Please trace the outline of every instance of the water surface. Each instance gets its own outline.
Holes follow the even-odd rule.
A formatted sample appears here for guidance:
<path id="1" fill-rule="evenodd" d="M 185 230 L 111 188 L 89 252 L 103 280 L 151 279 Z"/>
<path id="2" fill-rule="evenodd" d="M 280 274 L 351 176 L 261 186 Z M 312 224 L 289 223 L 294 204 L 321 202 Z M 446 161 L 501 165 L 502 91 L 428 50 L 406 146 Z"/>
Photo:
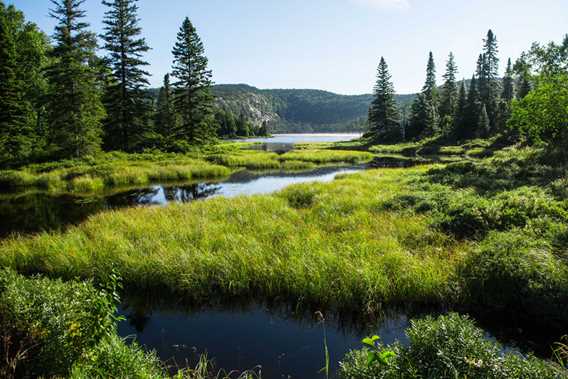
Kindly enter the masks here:
<path id="1" fill-rule="evenodd" d="M 396 341 L 407 342 L 404 331 L 409 325 L 409 318 L 405 313 L 394 311 L 384 314 L 382 318 L 374 322 L 362 323 L 348 317 L 326 317 L 325 323 L 313 313 L 298 313 L 290 309 L 257 304 L 231 307 L 223 306 L 186 311 L 181 308 L 151 308 L 126 304 L 120 311 L 127 319 L 119 325 L 119 334 L 124 337 L 131 336 L 148 349 L 156 351 L 162 360 L 175 367 L 193 367 L 200 355 L 205 353 L 214 360 L 217 368 L 243 371 L 261 367 L 263 378 L 286 378 L 303 379 L 326 378 L 320 371 L 325 365 L 324 334 L 326 339 L 331 361 L 331 370 L 335 373 L 339 367 L 338 363 L 350 350 L 362 348 L 361 339 L 370 335 L 379 334 L 385 343 L 392 343 Z"/>
<path id="2" fill-rule="evenodd" d="M 276 134 L 271 137 L 252 138 L 245 141 L 250 142 L 271 143 L 278 144 L 289 144 L 312 143 L 328 143 L 348 141 L 354 140 L 359 138 L 363 135 L 360 133 L 312 133 L 308 134 Z"/>

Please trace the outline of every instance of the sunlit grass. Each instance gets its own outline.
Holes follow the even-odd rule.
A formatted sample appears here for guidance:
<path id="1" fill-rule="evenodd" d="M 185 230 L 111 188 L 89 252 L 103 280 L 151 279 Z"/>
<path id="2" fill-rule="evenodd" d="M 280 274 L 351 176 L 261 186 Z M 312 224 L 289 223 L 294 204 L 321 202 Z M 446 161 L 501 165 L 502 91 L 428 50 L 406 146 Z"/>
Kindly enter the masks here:
<path id="1" fill-rule="evenodd" d="M 42 272 L 67 278 L 92 276 L 107 270 L 110 265 L 115 265 L 121 272 L 127 285 L 141 289 L 165 289 L 195 298 L 207 298 L 213 293 L 228 295 L 263 294 L 325 304 L 373 309 L 381 302 L 399 302 L 440 303 L 448 295 L 449 281 L 467 244 L 457 243 L 443 234 L 430 230 L 427 217 L 392 213 L 381 210 L 380 204 L 404 188 L 406 182 L 423 169 L 406 170 L 382 170 L 344 176 L 332 183 L 299 185 L 272 196 L 242 197 L 230 200 L 221 198 L 164 208 L 139 208 L 104 213 L 93 217 L 88 222 L 65 233 L 45 234 L 30 238 L 14 238 L 0 244 L 0 265 L 12 267 L 24 272 Z"/>

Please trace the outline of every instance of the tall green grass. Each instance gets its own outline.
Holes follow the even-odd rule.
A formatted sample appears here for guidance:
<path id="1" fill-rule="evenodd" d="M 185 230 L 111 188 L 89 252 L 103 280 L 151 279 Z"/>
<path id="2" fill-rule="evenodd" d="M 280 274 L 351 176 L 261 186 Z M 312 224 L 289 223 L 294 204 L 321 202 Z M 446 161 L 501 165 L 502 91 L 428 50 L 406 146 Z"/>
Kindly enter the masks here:
<path id="1" fill-rule="evenodd" d="M 140 289 L 164 289 L 193 298 L 206 298 L 215 293 L 228 296 L 249 294 L 284 297 L 315 303 L 374 310 L 383 302 L 399 302 L 440 303 L 446 300 L 450 291 L 449 281 L 462 254 L 468 249 L 467 244 L 454 242 L 442 233 L 430 230 L 428 218 L 418 215 L 394 214 L 380 209 L 379 204 L 400 191 L 405 182 L 421 169 L 372 171 L 344 177 L 330 184 L 310 184 L 295 186 L 276 195 L 213 200 L 163 208 L 146 208 L 104 213 L 93 217 L 87 222 L 64 233 L 44 234 L 31 238 L 14 238 L 0 243 L 0 265 L 15 268 L 22 272 L 42 272 L 67 278 L 80 277 L 87 278 L 113 264 L 121 271 L 126 285 Z"/>

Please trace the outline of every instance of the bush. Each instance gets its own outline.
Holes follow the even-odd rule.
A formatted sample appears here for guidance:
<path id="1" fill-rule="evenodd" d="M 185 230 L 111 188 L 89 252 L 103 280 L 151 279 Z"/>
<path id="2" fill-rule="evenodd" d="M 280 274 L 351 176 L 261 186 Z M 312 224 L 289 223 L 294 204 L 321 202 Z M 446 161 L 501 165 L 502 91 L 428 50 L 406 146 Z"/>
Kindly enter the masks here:
<path id="1" fill-rule="evenodd" d="M 129 345 L 125 344 L 123 340 L 116 336 L 106 338 L 91 351 L 86 359 L 76 364 L 73 368 L 70 375 L 70 379 L 89 379 L 122 378 L 131 378 L 146 379 L 165 378 L 164 372 L 161 368 L 161 364 L 158 359 L 154 354 L 144 352 L 140 346 L 135 343 Z"/>
<path id="2" fill-rule="evenodd" d="M 367 358 L 369 350 L 356 351 L 349 353 L 341 364 L 340 374 L 342 379 L 415 378 L 455 378 L 482 379 L 493 378 L 497 379 L 518 378 L 530 379 L 555 378 L 565 378 L 567 373 L 559 367 L 533 357 L 524 358 L 513 353 L 503 354 L 499 345 L 486 339 L 483 330 L 479 329 L 469 318 L 454 313 L 434 319 L 430 317 L 420 320 L 412 321 L 407 333 L 409 340 L 409 345 L 405 347 L 397 343 L 392 346 L 377 345 L 378 351 L 393 351 L 395 355 L 386 362 L 374 362 L 370 364 Z"/>
<path id="3" fill-rule="evenodd" d="M 515 230 L 502 233 L 491 233 L 476 251 L 467 256 L 458 272 L 463 284 L 464 293 L 472 306 L 477 306 L 490 312 L 504 312 L 508 315 L 529 320 L 546 323 L 550 326 L 568 324 L 568 266 L 553 254 L 548 243 L 526 232 Z"/>
<path id="4" fill-rule="evenodd" d="M 3 369 L 10 375 L 30 377 L 64 375 L 68 373 L 74 363 L 95 347 L 102 338 L 113 334 L 115 330 L 114 302 L 106 291 L 97 289 L 90 283 L 54 281 L 40 278 L 27 279 L 11 271 L 0 271 L 0 340 L 5 341 L 0 348 L 1 357 L 9 357 L 11 367 Z M 2 370 L 3 361 L 0 365 L 0 374 Z"/>

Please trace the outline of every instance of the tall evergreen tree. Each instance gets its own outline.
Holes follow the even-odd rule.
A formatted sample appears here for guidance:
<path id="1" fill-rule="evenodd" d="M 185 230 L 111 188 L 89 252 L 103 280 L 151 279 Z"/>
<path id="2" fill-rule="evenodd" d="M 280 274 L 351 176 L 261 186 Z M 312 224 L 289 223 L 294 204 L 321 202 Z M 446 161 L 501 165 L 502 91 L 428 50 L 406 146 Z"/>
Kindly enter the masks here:
<path id="1" fill-rule="evenodd" d="M 479 92 L 478 87 L 478 81 L 474 75 L 470 82 L 470 84 L 467 99 L 467 103 L 465 115 L 464 130 L 464 138 L 467 139 L 478 137 L 482 134 L 478 129 L 479 122 L 479 115 L 481 111 L 481 104 Z"/>
<path id="2" fill-rule="evenodd" d="M 398 142 L 402 140 L 403 134 L 400 127 L 400 118 L 399 113 L 395 99 L 395 91 L 385 58 L 381 57 L 377 72 L 377 78 L 374 90 L 374 97 L 369 110 L 369 133 L 373 140 L 388 143 Z"/>
<path id="3" fill-rule="evenodd" d="M 189 18 L 186 18 L 183 23 L 177 36 L 177 41 L 173 49 L 174 60 L 173 75 L 176 80 L 173 84 L 174 92 L 174 104 L 181 117 L 181 124 L 176 130 L 175 137 L 191 144 L 203 143 L 214 137 L 215 133 L 213 126 L 212 114 L 213 98 L 211 90 L 212 84 L 211 80 L 212 72 L 207 68 L 208 60 L 204 54 L 204 47 L 202 42 Z"/>
<path id="4" fill-rule="evenodd" d="M 458 86 L 456 81 L 456 77 L 458 70 L 453 53 L 450 53 L 448 59 L 444 76 L 445 81 L 443 85 L 440 100 L 440 116 L 443 124 L 450 126 L 453 125 L 454 117 L 458 100 Z"/>
<path id="5" fill-rule="evenodd" d="M 498 78 L 499 72 L 499 64 L 497 38 L 491 29 L 489 30 L 486 37 L 483 42 L 484 42 L 481 65 L 481 71 L 478 75 L 478 88 L 481 101 L 486 107 L 491 126 L 490 130 L 495 130 L 498 116 L 498 107 L 500 92 L 500 83 Z"/>
<path id="6" fill-rule="evenodd" d="M 164 77 L 163 87 L 160 89 L 156 106 L 155 127 L 155 131 L 162 137 L 164 145 L 166 146 L 170 145 L 175 129 L 176 119 L 172 99 L 172 94 L 170 82 L 170 75 L 166 74 Z"/>
<path id="7" fill-rule="evenodd" d="M 514 97 L 514 86 L 513 69 L 511 60 L 509 57 L 506 70 L 503 80 L 503 91 L 501 96 L 504 101 L 510 104 Z"/>
<path id="8" fill-rule="evenodd" d="M 79 157 L 94 153 L 100 149 L 101 141 L 101 120 L 106 116 L 101 100 L 101 92 L 96 71 L 93 66 L 95 58 L 96 39 L 95 35 L 87 30 L 89 25 L 82 20 L 85 16 L 85 11 L 80 9 L 85 0 L 51 0 L 54 6 L 49 14 L 58 21 L 53 38 L 56 44 L 51 54 L 54 62 L 47 70 L 50 87 L 48 100 L 50 137 L 50 141 L 54 149 L 54 153 L 62 157 Z"/>
<path id="9" fill-rule="evenodd" d="M 149 49 L 144 38 L 140 38 L 141 30 L 139 25 L 137 0 L 103 0 L 102 4 L 110 8 L 105 12 L 104 25 L 104 33 L 101 37 L 105 41 L 104 49 L 108 51 L 107 61 L 112 71 L 112 79 L 105 95 L 105 105 L 108 113 L 105 123 L 105 146 L 109 149 L 121 149 L 127 151 L 134 151 L 140 143 L 140 140 L 148 126 L 149 101 L 144 88 L 149 85 L 148 78 L 149 74 L 142 68 L 149 64 L 143 60 L 143 56 Z"/>
<path id="10" fill-rule="evenodd" d="M 460 86 L 458 97 L 457 105 L 455 111 L 452 136 L 458 141 L 461 141 L 467 138 L 467 113 L 468 101 L 466 91 L 465 80 L 463 80 Z"/>
<path id="11" fill-rule="evenodd" d="M 432 135 L 438 132 L 440 123 L 438 99 L 438 92 L 436 82 L 436 71 L 435 64 L 432 52 L 430 52 L 427 67 L 426 80 L 423 89 L 413 104 L 411 112 L 411 119 L 408 132 L 408 138 L 415 139 L 420 137 Z"/>
<path id="12" fill-rule="evenodd" d="M 523 99 L 530 92 L 532 88 L 531 77 L 531 70 L 526 53 L 523 53 L 520 58 L 518 58 L 513 67 L 513 69 L 516 75 L 516 95 L 517 99 Z"/>
<path id="13" fill-rule="evenodd" d="M 15 31 L 8 18 L 7 10 L 3 3 L 0 3 L 0 123 L 0 164 L 5 165 L 9 163 L 14 163 L 26 158 L 31 154 L 33 142 L 33 132 L 26 121 L 26 110 L 23 104 L 23 94 L 21 90 L 22 84 L 17 75 L 18 64 L 17 59 L 17 51 Z"/>
<path id="14" fill-rule="evenodd" d="M 490 122 L 485 104 L 481 104 L 481 110 L 479 113 L 479 117 L 477 123 L 477 131 L 479 131 L 483 134 L 487 134 L 491 126 L 490 127 Z"/>

